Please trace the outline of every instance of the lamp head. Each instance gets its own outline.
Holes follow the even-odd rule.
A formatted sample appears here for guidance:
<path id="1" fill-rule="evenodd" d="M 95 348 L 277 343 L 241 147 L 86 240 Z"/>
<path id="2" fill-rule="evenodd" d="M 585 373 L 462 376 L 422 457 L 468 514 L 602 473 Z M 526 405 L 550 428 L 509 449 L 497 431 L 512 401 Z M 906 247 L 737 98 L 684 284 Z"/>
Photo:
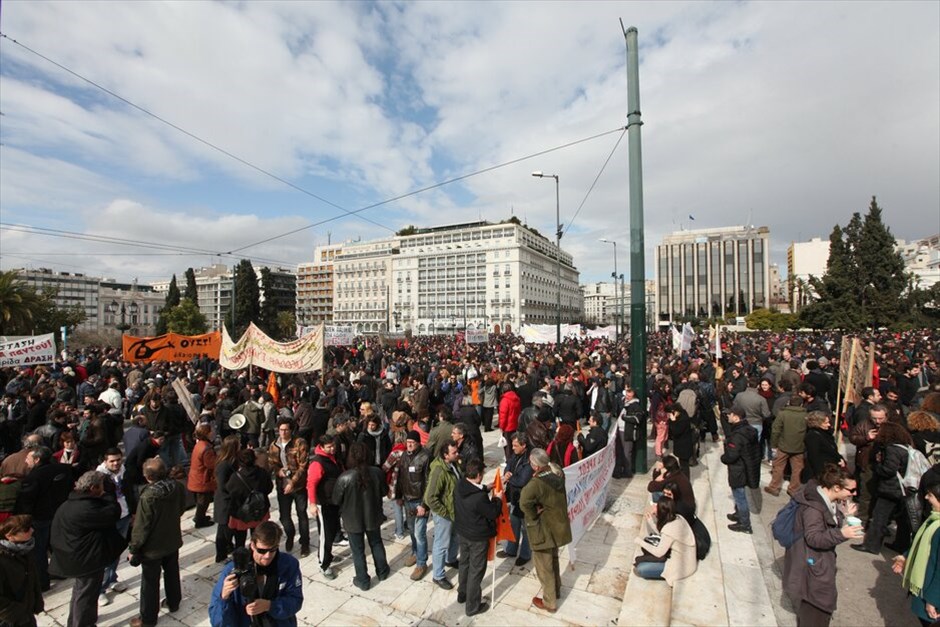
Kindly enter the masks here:
<path id="1" fill-rule="evenodd" d="M 544 176 L 542 171 L 533 171 L 532 174 L 533 177 L 537 177 L 541 178 Z"/>

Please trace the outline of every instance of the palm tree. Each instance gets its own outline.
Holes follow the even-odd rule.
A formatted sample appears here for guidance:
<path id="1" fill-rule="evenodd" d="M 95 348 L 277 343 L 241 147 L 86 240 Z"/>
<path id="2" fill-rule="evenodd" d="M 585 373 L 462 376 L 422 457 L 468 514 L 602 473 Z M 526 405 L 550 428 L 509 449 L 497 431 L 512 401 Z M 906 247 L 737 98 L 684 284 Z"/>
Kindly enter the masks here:
<path id="1" fill-rule="evenodd" d="M 15 271 L 0 272 L 0 335 L 27 334 L 32 332 L 33 319 L 41 303 L 42 298 L 36 291 L 18 278 Z"/>

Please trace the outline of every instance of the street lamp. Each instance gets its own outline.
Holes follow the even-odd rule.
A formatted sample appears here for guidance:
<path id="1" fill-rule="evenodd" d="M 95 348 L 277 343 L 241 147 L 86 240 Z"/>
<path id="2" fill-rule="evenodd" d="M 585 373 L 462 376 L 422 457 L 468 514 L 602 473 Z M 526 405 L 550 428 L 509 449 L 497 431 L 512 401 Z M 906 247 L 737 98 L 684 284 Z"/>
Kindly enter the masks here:
<path id="1" fill-rule="evenodd" d="M 135 302 L 131 302 L 130 306 L 126 308 L 124 300 L 119 304 L 116 300 L 106 307 L 106 309 L 110 314 L 115 315 L 120 311 L 121 322 L 114 326 L 123 333 L 130 329 L 131 325 L 126 323 L 126 315 L 129 311 L 132 317 L 137 315 L 138 311 L 138 306 Z"/>
<path id="2" fill-rule="evenodd" d="M 616 298 L 617 284 L 617 242 L 615 241 L 604 238 L 600 238 L 599 241 L 612 244 L 614 249 L 614 271 L 612 275 L 614 280 L 615 296 Z M 619 342 L 621 336 L 623 323 L 623 310 L 622 293 L 618 308 L 618 320 L 616 336 Z"/>
<path id="3" fill-rule="evenodd" d="M 560 222 L 559 181 L 559 176 L 556 174 L 544 174 L 540 171 L 534 171 L 531 176 L 539 178 L 554 178 L 556 189 L 556 263 L 557 285 L 556 312 L 556 345 L 560 345 L 561 341 L 561 333 L 560 329 L 561 321 L 561 272 L 560 241 L 562 234 L 562 230 Z"/>

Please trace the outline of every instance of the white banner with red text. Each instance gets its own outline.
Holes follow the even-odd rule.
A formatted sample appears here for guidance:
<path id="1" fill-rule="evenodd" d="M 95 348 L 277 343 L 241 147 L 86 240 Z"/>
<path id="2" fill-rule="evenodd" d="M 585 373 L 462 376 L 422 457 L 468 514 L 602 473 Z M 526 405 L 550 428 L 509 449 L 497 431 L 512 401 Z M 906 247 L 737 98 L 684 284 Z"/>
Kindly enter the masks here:
<path id="1" fill-rule="evenodd" d="M 577 544 L 598 518 L 606 505 L 607 496 L 616 461 L 615 450 L 616 426 L 614 425 L 604 448 L 591 456 L 564 469 L 569 519 L 572 533 L 572 541 L 569 547 L 569 561 L 575 562 Z"/>
<path id="2" fill-rule="evenodd" d="M 24 337 L 0 343 L 0 367 L 17 366 L 26 366 L 40 364 L 54 363 L 56 350 L 54 337 L 52 333 L 43 335 Z"/>
<path id="3" fill-rule="evenodd" d="M 219 361 L 222 367 L 232 370 L 238 370 L 253 366 L 280 373 L 304 373 L 322 369 L 323 359 L 323 326 L 296 340 L 282 343 L 271 339 L 252 323 L 237 342 L 233 341 L 224 327 Z"/>

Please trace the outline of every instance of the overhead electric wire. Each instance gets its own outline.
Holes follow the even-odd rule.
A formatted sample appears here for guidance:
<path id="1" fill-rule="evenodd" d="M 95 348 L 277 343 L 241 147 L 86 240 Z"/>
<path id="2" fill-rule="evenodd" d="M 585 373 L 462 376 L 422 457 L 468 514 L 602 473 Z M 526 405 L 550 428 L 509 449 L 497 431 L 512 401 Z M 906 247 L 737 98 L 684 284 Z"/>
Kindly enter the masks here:
<path id="1" fill-rule="evenodd" d="M 527 160 L 582 143 L 590 141 L 618 131 L 626 132 L 626 126 L 617 128 L 534 153 L 453 178 L 449 179 L 356 209 L 351 213 L 358 213 L 437 188 Z M 234 249 L 229 252 L 236 252 L 304 231 L 341 218 L 345 216 L 334 216 L 334 217 L 307 225 L 242 247 Z"/>
<path id="2" fill-rule="evenodd" d="M 627 130 L 625 127 L 622 133 L 613 147 L 610 153 L 586 193 L 573 217 L 570 220 L 562 233 L 562 237 L 566 234 L 577 217 L 597 183 L 622 140 Z"/>
<path id="3" fill-rule="evenodd" d="M 1 32 L 0 37 L 8 40 L 34 55 L 104 92 L 146 115 L 172 128 L 196 141 L 238 162 L 295 190 L 351 215 L 358 215 L 358 212 L 352 212 L 341 206 L 319 195 L 289 181 L 228 151 L 158 115 L 60 63 Z M 364 216 L 357 216 L 363 220 L 369 222 L 381 228 L 394 232 L 392 228 Z"/>

